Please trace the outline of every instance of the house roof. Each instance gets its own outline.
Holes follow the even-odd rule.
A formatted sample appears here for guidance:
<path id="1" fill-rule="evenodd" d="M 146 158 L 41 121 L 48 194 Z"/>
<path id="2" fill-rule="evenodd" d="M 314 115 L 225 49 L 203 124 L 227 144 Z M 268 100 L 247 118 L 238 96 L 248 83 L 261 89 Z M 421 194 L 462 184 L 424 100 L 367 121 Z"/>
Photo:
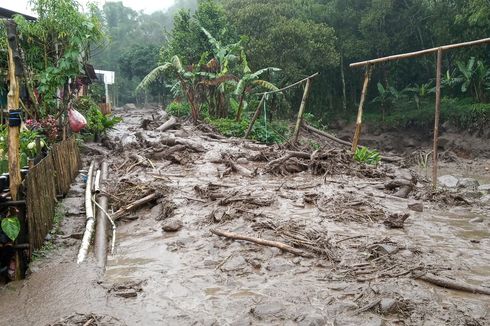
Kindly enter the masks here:
<path id="1" fill-rule="evenodd" d="M 34 17 L 29 15 L 18 12 L 4 8 L 0 7 L 0 18 L 8 19 L 12 18 L 15 15 L 20 15 L 24 17 L 25 19 L 30 20 L 34 20 L 38 19 Z"/>

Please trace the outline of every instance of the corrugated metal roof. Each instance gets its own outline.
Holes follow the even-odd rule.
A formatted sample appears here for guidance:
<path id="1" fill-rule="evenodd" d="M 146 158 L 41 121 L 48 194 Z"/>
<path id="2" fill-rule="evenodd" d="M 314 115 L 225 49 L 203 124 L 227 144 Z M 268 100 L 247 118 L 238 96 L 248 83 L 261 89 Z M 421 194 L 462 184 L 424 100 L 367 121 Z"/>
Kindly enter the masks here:
<path id="1" fill-rule="evenodd" d="M 19 15 L 23 16 L 28 20 L 36 20 L 36 18 L 32 16 L 21 13 L 4 8 L 0 7 L 0 18 L 5 18 L 9 19 L 11 18 L 15 15 Z"/>

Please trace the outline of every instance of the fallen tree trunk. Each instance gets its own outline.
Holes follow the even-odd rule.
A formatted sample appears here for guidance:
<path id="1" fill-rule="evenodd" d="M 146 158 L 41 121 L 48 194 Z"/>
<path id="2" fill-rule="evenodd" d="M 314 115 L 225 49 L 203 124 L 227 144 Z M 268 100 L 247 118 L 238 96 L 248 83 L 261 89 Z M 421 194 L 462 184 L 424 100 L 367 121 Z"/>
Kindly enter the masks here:
<path id="1" fill-rule="evenodd" d="M 119 210 L 114 213 L 113 220 L 117 220 L 125 214 L 131 211 L 157 199 L 160 195 L 156 193 L 153 193 L 149 195 L 133 202 L 119 209 Z"/>
<path id="2" fill-rule="evenodd" d="M 472 293 L 479 294 L 490 295 L 490 288 L 486 288 L 478 286 L 474 286 L 461 282 L 455 281 L 450 279 L 437 276 L 430 274 L 426 274 L 416 278 L 435 285 L 449 289 L 462 291 Z"/>
<path id="3" fill-rule="evenodd" d="M 238 164 L 234 163 L 232 160 L 228 160 L 226 163 L 233 171 L 238 173 L 243 176 L 248 177 L 253 177 L 256 175 L 256 171 L 254 172 L 253 172 L 248 169 L 243 167 Z"/>
<path id="4" fill-rule="evenodd" d="M 156 129 L 156 131 L 164 132 L 165 131 L 171 129 L 175 126 L 177 125 L 177 120 L 176 118 L 172 116 L 172 117 Z"/>
<path id="5" fill-rule="evenodd" d="M 86 228 L 82 239 L 82 243 L 78 255 L 77 260 L 77 264 L 82 263 L 85 259 L 89 248 L 92 235 L 94 231 L 95 221 L 92 203 L 92 186 L 93 172 L 95 163 L 96 162 L 92 161 L 89 168 L 88 173 L 86 185 L 85 195 L 85 199 L 86 219 L 87 219 Z"/>
<path id="6" fill-rule="evenodd" d="M 289 151 L 285 153 L 285 155 L 275 160 L 269 162 L 267 165 L 268 168 L 272 168 L 280 165 L 287 161 L 289 159 L 294 157 L 306 159 L 310 159 L 311 158 L 311 154 L 303 152 Z"/>
<path id="7" fill-rule="evenodd" d="M 279 248 L 284 251 L 292 253 L 299 256 L 306 257 L 312 257 L 312 255 L 301 250 L 295 248 L 283 243 L 279 242 L 261 239 L 242 235 L 235 233 L 223 231 L 215 229 L 210 229 L 211 233 L 228 238 L 236 240 L 240 240 L 247 241 L 266 246 Z"/>
<path id="8" fill-rule="evenodd" d="M 351 146 L 351 143 L 348 142 L 338 138 L 332 135 L 320 130 L 313 127 L 305 123 L 303 123 L 303 127 L 309 131 L 325 137 L 333 141 L 346 146 Z"/>

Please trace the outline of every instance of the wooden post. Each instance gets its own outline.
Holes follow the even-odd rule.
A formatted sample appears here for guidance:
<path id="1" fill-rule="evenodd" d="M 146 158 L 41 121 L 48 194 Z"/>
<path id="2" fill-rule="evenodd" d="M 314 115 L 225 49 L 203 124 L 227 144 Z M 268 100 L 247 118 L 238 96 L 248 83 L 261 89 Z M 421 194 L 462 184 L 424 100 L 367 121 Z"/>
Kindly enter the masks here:
<path id="1" fill-rule="evenodd" d="M 311 79 L 307 79 L 307 83 L 306 84 L 305 89 L 300 107 L 296 124 L 293 136 L 293 142 L 295 143 L 298 141 L 299 133 L 303 118 L 303 116 L 308 98 L 311 87 Z"/>
<path id="2" fill-rule="evenodd" d="M 248 138 L 250 134 L 254 124 L 259 116 L 260 114 L 261 108 L 265 100 L 266 94 L 264 94 L 261 99 L 254 114 L 247 130 L 244 136 L 244 138 Z"/>
<path id="3" fill-rule="evenodd" d="M 17 45 L 16 25 L 14 21 L 8 19 L 6 26 L 7 26 L 8 46 L 8 68 L 9 82 L 8 105 L 9 116 L 8 141 L 8 154 L 9 176 L 10 182 L 9 186 L 12 200 L 18 200 L 19 189 L 21 184 L 20 161 L 20 116 L 19 107 L 20 103 L 19 76 L 21 73 L 21 69 L 19 69 L 19 62 L 20 58 Z"/>
<path id="4" fill-rule="evenodd" d="M 436 91 L 435 114 L 434 130 L 433 153 L 432 181 L 433 188 L 436 189 L 437 185 L 438 171 L 438 151 L 439 129 L 440 120 L 441 98 L 441 83 L 442 61 L 442 57 L 443 51 L 440 47 L 437 52 L 436 82 Z"/>
<path id="5" fill-rule="evenodd" d="M 356 128 L 353 140 L 352 147 L 352 151 L 354 154 L 358 146 L 361 134 L 362 126 L 362 122 L 363 110 L 368 87 L 371 74 L 372 67 L 368 64 L 366 67 L 364 80 L 358 112 L 356 123 Z"/>

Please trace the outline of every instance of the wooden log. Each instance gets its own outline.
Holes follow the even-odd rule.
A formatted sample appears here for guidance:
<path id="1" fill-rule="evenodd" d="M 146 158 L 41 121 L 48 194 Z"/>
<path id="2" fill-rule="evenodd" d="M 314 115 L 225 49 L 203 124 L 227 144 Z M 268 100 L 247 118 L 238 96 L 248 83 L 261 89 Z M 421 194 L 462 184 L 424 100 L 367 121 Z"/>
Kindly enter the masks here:
<path id="1" fill-rule="evenodd" d="M 177 126 L 177 120 L 175 117 L 171 116 L 169 120 L 168 120 L 156 129 L 156 131 L 163 132 L 167 130 L 172 129 L 176 124 Z"/>
<path id="2" fill-rule="evenodd" d="M 8 71 L 9 81 L 8 106 L 9 116 L 19 110 L 20 102 L 20 95 L 19 78 L 17 68 L 18 63 L 16 62 L 19 55 L 18 53 L 17 42 L 16 25 L 13 20 L 8 20 L 6 26 L 7 26 L 8 42 Z M 12 199 L 13 200 L 19 199 L 19 189 L 21 185 L 20 160 L 20 115 L 19 118 L 18 123 L 12 123 L 9 117 L 8 140 L 8 155 L 9 177 L 9 187 Z"/>
<path id="3" fill-rule="evenodd" d="M 483 287 L 470 285 L 465 283 L 456 281 L 446 278 L 441 277 L 431 274 L 426 274 L 416 278 L 424 281 L 444 288 L 461 291 L 478 294 L 490 295 L 490 288 Z"/>
<path id="4" fill-rule="evenodd" d="M 307 79 L 307 80 L 302 100 L 299 110 L 296 124 L 293 136 L 293 143 L 296 143 L 298 140 L 300 128 L 303 121 L 303 117 L 310 91 L 311 87 L 312 80 L 311 79 Z"/>
<path id="5" fill-rule="evenodd" d="M 342 145 L 349 146 L 350 148 L 351 144 L 351 143 L 338 138 L 332 135 L 320 130 L 313 127 L 305 123 L 303 123 L 303 127 L 309 131 L 325 137 L 329 139 Z"/>
<path id="6" fill-rule="evenodd" d="M 354 154 L 358 146 L 361 134 L 362 125 L 362 121 L 364 105 L 367 93 L 372 67 L 367 65 L 365 73 L 363 86 L 361 96 L 356 123 L 356 128 L 352 144 L 352 151 Z"/>
<path id="7" fill-rule="evenodd" d="M 256 94 L 257 95 L 264 95 L 278 93 L 282 92 L 300 84 L 301 84 L 306 81 L 314 78 L 318 76 L 319 75 L 318 71 L 317 73 L 311 75 L 303 79 L 285 87 L 277 90 L 260 93 Z"/>
<path id="8" fill-rule="evenodd" d="M 436 89 L 435 112 L 434 130 L 433 151 L 433 155 L 432 178 L 432 184 L 434 191 L 437 187 L 438 167 L 438 153 L 439 131 L 440 120 L 441 98 L 441 84 L 442 62 L 442 57 L 443 53 L 442 48 L 439 48 L 437 52 L 436 80 Z"/>
<path id="9" fill-rule="evenodd" d="M 244 136 L 245 139 L 248 138 L 254 125 L 260 114 L 262 106 L 264 103 L 266 96 L 264 93 L 257 107 L 250 123 Z"/>
<path id="10" fill-rule="evenodd" d="M 359 62 L 350 64 L 350 67 L 353 68 L 366 66 L 384 62 L 392 61 L 420 56 L 438 52 L 439 48 L 443 51 L 458 48 L 490 43 L 490 38 L 484 38 L 486 39 L 481 39 L 473 41 L 442 46 L 414 52 L 389 56 L 366 61 Z"/>
<path id="11" fill-rule="evenodd" d="M 227 163 L 231 168 L 234 171 L 238 173 L 243 176 L 248 177 L 253 177 L 256 175 L 256 171 L 253 172 L 246 168 L 241 166 L 242 165 L 237 164 L 231 160 L 228 160 Z"/>
<path id="12" fill-rule="evenodd" d="M 92 235 L 94 231 L 95 221 L 92 203 L 92 184 L 93 174 L 95 162 L 93 160 L 89 168 L 86 185 L 85 195 L 85 199 L 86 219 L 87 220 L 86 227 L 77 259 L 77 264 L 82 263 L 85 259 L 89 248 Z"/>
<path id="13" fill-rule="evenodd" d="M 210 229 L 211 233 L 228 238 L 236 240 L 240 240 L 247 241 L 262 245 L 271 247 L 275 247 L 287 252 L 300 256 L 305 257 L 312 257 L 312 255 L 301 250 L 293 247 L 281 242 L 272 241 L 243 235 L 238 234 L 215 229 Z"/>
<path id="14" fill-rule="evenodd" d="M 157 199 L 159 196 L 157 193 L 153 193 L 133 202 L 121 208 L 117 211 L 114 213 L 113 218 L 115 220 L 119 219 L 121 217 L 125 214 L 142 206 Z"/>

